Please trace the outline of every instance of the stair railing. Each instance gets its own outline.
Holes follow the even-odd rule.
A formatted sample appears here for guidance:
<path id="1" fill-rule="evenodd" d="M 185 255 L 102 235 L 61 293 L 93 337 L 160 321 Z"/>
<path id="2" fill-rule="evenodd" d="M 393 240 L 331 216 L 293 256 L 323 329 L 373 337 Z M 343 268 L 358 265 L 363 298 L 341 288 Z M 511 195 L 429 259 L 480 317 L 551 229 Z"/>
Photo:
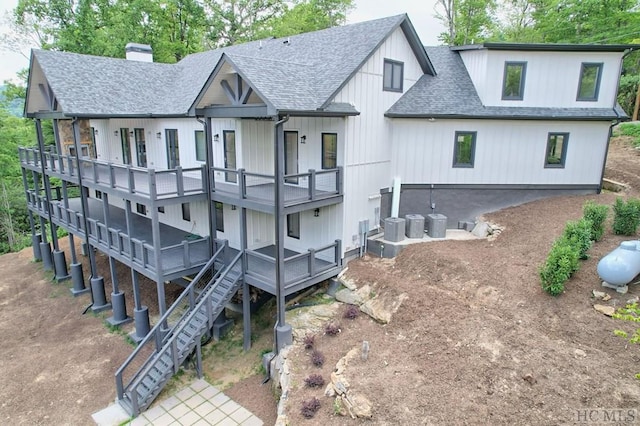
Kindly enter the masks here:
<path id="1" fill-rule="evenodd" d="M 217 272 L 210 277 L 206 277 L 207 273 L 212 270 L 216 261 L 224 261 L 224 253 L 228 245 L 227 241 L 223 239 L 222 244 L 207 263 L 200 271 L 189 285 L 165 313 L 152 329 L 138 345 L 132 353 L 124 362 L 115 374 L 117 398 L 122 399 L 126 390 L 130 387 L 131 383 L 139 374 L 151 358 L 160 351 L 164 344 L 166 337 L 171 334 L 178 324 L 175 324 L 169 331 L 166 326 L 170 317 L 174 316 L 177 310 L 182 307 L 185 302 L 188 303 L 189 310 L 193 310 L 202 293 L 196 295 L 197 290 L 205 290 L 200 285 L 205 278 L 216 278 L 221 272 Z M 125 385 L 125 381 L 124 374 L 135 360 L 138 367 L 134 373 L 130 375 L 130 381 Z M 205 285 L 211 282 L 211 279 L 206 279 Z M 144 358 L 141 362 L 140 357 Z"/>

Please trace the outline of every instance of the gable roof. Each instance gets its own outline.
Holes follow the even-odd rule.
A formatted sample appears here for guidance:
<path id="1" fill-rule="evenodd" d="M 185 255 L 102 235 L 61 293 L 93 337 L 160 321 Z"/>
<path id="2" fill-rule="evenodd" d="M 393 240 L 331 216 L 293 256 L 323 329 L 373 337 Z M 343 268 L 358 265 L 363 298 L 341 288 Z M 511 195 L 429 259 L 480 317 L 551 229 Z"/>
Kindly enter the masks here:
<path id="1" fill-rule="evenodd" d="M 333 98 L 367 60 L 395 29 L 401 28 L 424 72 L 435 75 L 434 69 L 407 15 L 395 16 L 277 39 L 261 40 L 190 55 L 176 64 L 151 63 L 52 51 L 34 50 L 32 54 L 30 77 L 34 67 L 40 67 L 65 116 L 92 117 L 126 117 L 182 116 L 193 114 L 193 107 L 197 99 L 211 81 L 212 73 L 224 54 L 246 78 L 249 84 L 279 111 L 313 111 L 356 112 L 353 108 L 332 105 Z M 31 105 L 27 96 L 26 114 L 31 116 L 37 113 Z M 28 91 L 37 90 L 29 84 Z"/>
<path id="2" fill-rule="evenodd" d="M 437 47 L 426 47 L 427 52 L 437 70 L 437 76 L 424 75 L 384 114 L 388 117 L 403 118 L 460 118 L 550 120 L 611 120 L 628 118 L 620 107 L 612 108 L 568 108 L 483 106 L 471 79 L 457 50 L 446 46 Z"/>
<path id="3" fill-rule="evenodd" d="M 407 14 L 395 16 L 278 39 L 270 39 L 233 46 L 221 50 L 255 89 L 266 97 L 265 101 L 281 112 L 298 111 L 316 111 L 325 110 L 336 95 L 377 49 L 397 28 L 401 28 L 410 44 L 417 59 L 425 73 L 436 74 L 423 46 L 415 44 L 419 41 Z M 181 62 L 187 63 L 192 62 L 207 63 L 204 68 L 212 70 L 221 57 L 220 50 L 191 55 Z M 208 82 L 203 88 L 203 93 L 212 80 L 210 75 Z M 199 97 L 194 101 L 194 105 L 199 101 Z"/>

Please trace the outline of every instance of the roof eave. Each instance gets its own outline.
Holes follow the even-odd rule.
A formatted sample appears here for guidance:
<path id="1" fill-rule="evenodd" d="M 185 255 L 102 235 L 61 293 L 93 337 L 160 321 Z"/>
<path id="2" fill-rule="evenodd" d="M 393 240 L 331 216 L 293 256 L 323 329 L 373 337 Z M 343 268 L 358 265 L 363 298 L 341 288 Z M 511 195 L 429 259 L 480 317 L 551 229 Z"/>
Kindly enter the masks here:
<path id="1" fill-rule="evenodd" d="M 492 115 L 470 114 L 423 114 L 399 113 L 387 112 L 384 117 L 391 118 L 431 119 L 476 119 L 499 120 L 519 120 L 542 121 L 612 121 L 619 120 L 624 121 L 626 117 L 606 116 L 543 116 L 521 115 Z"/>
<path id="2" fill-rule="evenodd" d="M 455 51 L 476 50 L 486 49 L 491 50 L 533 51 L 537 51 L 588 52 L 623 52 L 630 49 L 640 49 L 640 44 L 573 44 L 551 43 L 513 43 L 491 42 L 486 42 L 481 44 L 457 46 L 452 46 L 451 49 Z"/>
<path id="3" fill-rule="evenodd" d="M 288 115 L 294 117 L 341 117 L 356 116 L 360 115 L 360 112 L 356 110 L 347 112 L 348 111 L 328 111 L 320 109 L 316 110 L 288 110 L 284 109 L 282 110 L 278 110 L 278 115 Z"/>

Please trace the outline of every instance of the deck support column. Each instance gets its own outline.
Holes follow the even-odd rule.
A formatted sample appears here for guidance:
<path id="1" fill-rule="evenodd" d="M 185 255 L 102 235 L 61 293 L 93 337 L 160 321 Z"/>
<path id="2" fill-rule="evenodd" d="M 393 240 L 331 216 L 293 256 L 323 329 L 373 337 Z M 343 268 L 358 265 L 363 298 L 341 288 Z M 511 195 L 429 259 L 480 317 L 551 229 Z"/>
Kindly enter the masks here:
<path id="1" fill-rule="evenodd" d="M 30 208 L 27 209 L 29 222 L 31 233 L 31 237 L 34 259 L 37 261 L 43 260 L 42 259 L 40 248 L 41 237 L 36 233 L 35 223 L 33 213 Z M 25 196 L 29 204 L 30 197 L 29 192 L 29 186 L 28 184 L 26 170 L 22 166 L 21 170 L 23 185 L 25 193 Z"/>
<path id="2" fill-rule="evenodd" d="M 151 211 L 152 233 L 154 252 L 154 259 L 157 281 L 156 279 L 159 312 L 161 318 L 167 310 L 164 283 L 162 271 L 162 265 L 161 242 L 159 217 L 157 209 L 152 203 Z M 156 192 L 154 187 L 150 187 L 151 199 L 155 196 Z M 154 172 L 151 169 L 150 172 Z"/>
<path id="3" fill-rule="evenodd" d="M 119 326 L 131 322 L 132 318 L 128 316 L 126 311 L 125 296 L 123 292 L 119 291 L 118 286 L 118 282 L 116 266 L 116 260 L 110 256 L 109 259 L 111 278 L 113 287 L 113 291 L 111 295 L 111 300 L 113 311 L 113 315 L 106 320 L 110 324 L 114 326 Z"/>
<path id="4" fill-rule="evenodd" d="M 71 278 L 67 268 L 66 255 L 64 251 L 60 249 L 57 237 L 57 227 L 51 220 L 52 215 L 51 210 L 52 203 L 51 202 L 51 185 L 49 177 L 45 175 L 45 189 L 48 197 L 49 215 L 49 219 L 51 223 L 52 240 L 54 247 L 53 256 L 56 275 L 56 280 L 59 282 L 67 280 Z M 53 130 L 56 147 L 56 153 L 61 156 L 61 147 L 59 137 L 57 120 L 53 120 Z M 67 194 L 66 191 L 66 181 L 62 180 L 62 186 L 64 195 L 63 199 L 66 201 Z M 40 122 L 37 119 L 38 132 L 42 131 Z M 42 166 L 44 169 L 44 154 L 42 154 Z M 58 193 L 58 199 L 60 196 L 59 191 Z M 60 160 L 59 165 L 62 163 Z"/>
<path id="5" fill-rule="evenodd" d="M 46 226 L 43 214 L 46 211 L 42 203 L 42 198 L 40 194 L 41 189 L 40 184 L 40 176 L 38 172 L 32 170 L 32 175 L 34 183 L 34 187 L 36 207 L 39 213 L 38 216 L 40 228 L 39 241 L 39 252 L 40 252 L 43 264 L 43 269 L 46 271 L 53 271 L 53 262 L 51 254 L 51 248 L 47 240 Z"/>
<path id="6" fill-rule="evenodd" d="M 73 234 L 69 233 L 68 237 L 69 241 L 70 250 L 71 256 L 71 262 L 70 266 L 71 276 L 73 286 L 70 290 L 73 296 L 76 297 L 82 294 L 84 294 L 90 291 L 85 285 L 84 277 L 83 272 L 83 268 L 82 264 L 78 261 L 77 257 L 77 253 L 75 245 L 75 240 Z M 66 194 L 65 195 L 65 199 L 68 201 Z"/>
<path id="7" fill-rule="evenodd" d="M 240 208 L 240 236 L 242 256 L 241 260 L 243 281 L 242 305 L 243 313 L 243 347 L 244 351 L 248 351 L 251 346 L 251 328 L 250 305 L 250 287 L 243 278 L 247 268 L 246 261 L 247 239 L 247 215 L 246 208 Z"/>
<path id="8" fill-rule="evenodd" d="M 275 331 L 275 352 L 277 353 L 286 346 L 292 344 L 293 338 L 291 325 L 286 324 L 285 298 L 284 247 L 285 240 L 284 185 L 285 148 L 284 143 L 284 131 L 283 124 L 288 121 L 289 117 L 287 116 L 275 123 L 274 130 L 274 154 L 275 186 L 275 218 L 276 272 L 276 278 L 277 320 Z"/>
<path id="9" fill-rule="evenodd" d="M 210 242 L 210 257 L 214 254 L 216 250 L 217 226 L 215 204 L 216 203 L 212 198 L 212 192 L 215 187 L 215 175 L 212 170 L 214 163 L 212 142 L 213 144 L 212 127 L 212 119 L 208 116 L 204 122 L 205 132 L 205 143 L 206 165 L 206 174 L 207 180 L 205 188 L 209 202 L 208 203 L 209 228 Z"/>
<path id="10" fill-rule="evenodd" d="M 94 313 L 100 312 L 111 308 L 111 304 L 107 302 L 106 297 L 103 277 L 98 275 L 95 253 L 89 242 L 89 229 L 88 220 L 89 210 L 87 196 L 88 196 L 83 185 L 83 172 L 78 156 L 81 152 L 80 131 L 77 118 L 72 121 L 73 136 L 76 153 L 76 160 L 78 183 L 80 191 L 81 205 L 84 233 L 84 240 L 83 244 L 89 257 L 90 272 L 91 276 L 90 281 L 92 304 L 91 308 Z"/>
<path id="11" fill-rule="evenodd" d="M 131 278 L 133 290 L 134 304 L 134 316 L 135 330 L 129 336 L 137 343 L 143 340 L 150 331 L 150 323 L 148 310 L 147 306 L 143 306 L 141 301 L 139 277 L 137 271 L 131 266 Z M 126 199 L 125 206 L 125 219 L 127 234 L 130 237 L 132 233 L 132 218 L 131 201 Z M 131 238 L 129 238 L 129 244 L 128 249 L 133 259 L 134 245 Z"/>

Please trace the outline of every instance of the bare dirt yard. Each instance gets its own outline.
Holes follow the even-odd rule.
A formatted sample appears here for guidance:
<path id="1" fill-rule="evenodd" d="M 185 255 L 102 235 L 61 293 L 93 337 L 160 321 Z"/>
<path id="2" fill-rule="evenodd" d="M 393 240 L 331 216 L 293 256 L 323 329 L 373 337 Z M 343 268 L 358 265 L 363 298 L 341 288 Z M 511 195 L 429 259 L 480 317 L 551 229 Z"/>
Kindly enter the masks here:
<path id="1" fill-rule="evenodd" d="M 593 310 L 594 302 L 622 307 L 628 299 L 640 295 L 640 288 L 632 285 L 625 296 L 602 288 L 596 272 L 596 262 L 627 238 L 608 234 L 590 250 L 591 257 L 568 283 L 565 293 L 555 299 L 541 290 L 537 272 L 555 238 L 560 235 L 566 221 L 579 218 L 586 199 L 611 205 L 617 196 L 638 196 L 640 187 L 640 155 L 619 138 L 611 145 L 606 175 L 631 187 L 621 194 L 561 197 L 535 202 L 485 215 L 485 219 L 504 228 L 497 238 L 490 240 L 436 242 L 411 246 L 392 261 L 368 257 L 350 263 L 348 274 L 361 286 L 368 283 L 377 294 L 408 295 L 389 325 L 382 326 L 362 314 L 353 321 L 336 316 L 342 331 L 337 336 L 317 335 L 317 346 L 327 358 L 322 369 L 310 365 L 308 352 L 300 347 L 293 352 L 293 391 L 288 404 L 292 425 L 382 424 L 557 424 L 578 422 L 578 410 L 613 409 L 631 410 L 640 408 L 640 381 L 633 376 L 640 371 L 640 347 L 612 334 L 614 329 L 633 330 L 633 324 L 612 319 Z M 107 330 L 101 315 L 81 314 L 90 301 L 88 295 L 73 299 L 66 284 L 53 283 L 28 250 L 0 257 L 0 366 L 0 424 L 91 424 L 90 415 L 115 399 L 113 373 L 133 349 L 120 333 Z M 276 401 L 269 385 L 260 386 L 259 354 L 272 346 L 273 305 L 268 304 L 257 318 L 252 353 L 241 355 L 241 334 L 237 326 L 226 339 L 205 349 L 205 377 L 271 425 L 275 419 Z M 323 389 L 305 389 L 303 379 L 314 372 L 328 379 L 337 361 L 365 339 L 370 345 L 368 361 L 355 360 L 348 367 L 349 384 L 373 401 L 373 420 L 355 420 L 337 415 L 331 399 L 323 395 Z M 319 412 L 310 421 L 300 415 L 301 401 L 316 396 L 322 404 Z M 143 299 L 154 315 L 158 311 L 153 305 L 155 286 L 147 282 Z M 603 290 L 612 297 L 606 302 L 593 300 L 592 289 Z M 118 273 L 122 289 L 127 293 L 130 286 L 126 268 Z M 110 292 L 108 267 L 103 259 L 100 267 Z M 193 374 L 189 372 L 172 385 L 173 389 Z M 167 288 L 169 302 L 180 290 Z"/>

